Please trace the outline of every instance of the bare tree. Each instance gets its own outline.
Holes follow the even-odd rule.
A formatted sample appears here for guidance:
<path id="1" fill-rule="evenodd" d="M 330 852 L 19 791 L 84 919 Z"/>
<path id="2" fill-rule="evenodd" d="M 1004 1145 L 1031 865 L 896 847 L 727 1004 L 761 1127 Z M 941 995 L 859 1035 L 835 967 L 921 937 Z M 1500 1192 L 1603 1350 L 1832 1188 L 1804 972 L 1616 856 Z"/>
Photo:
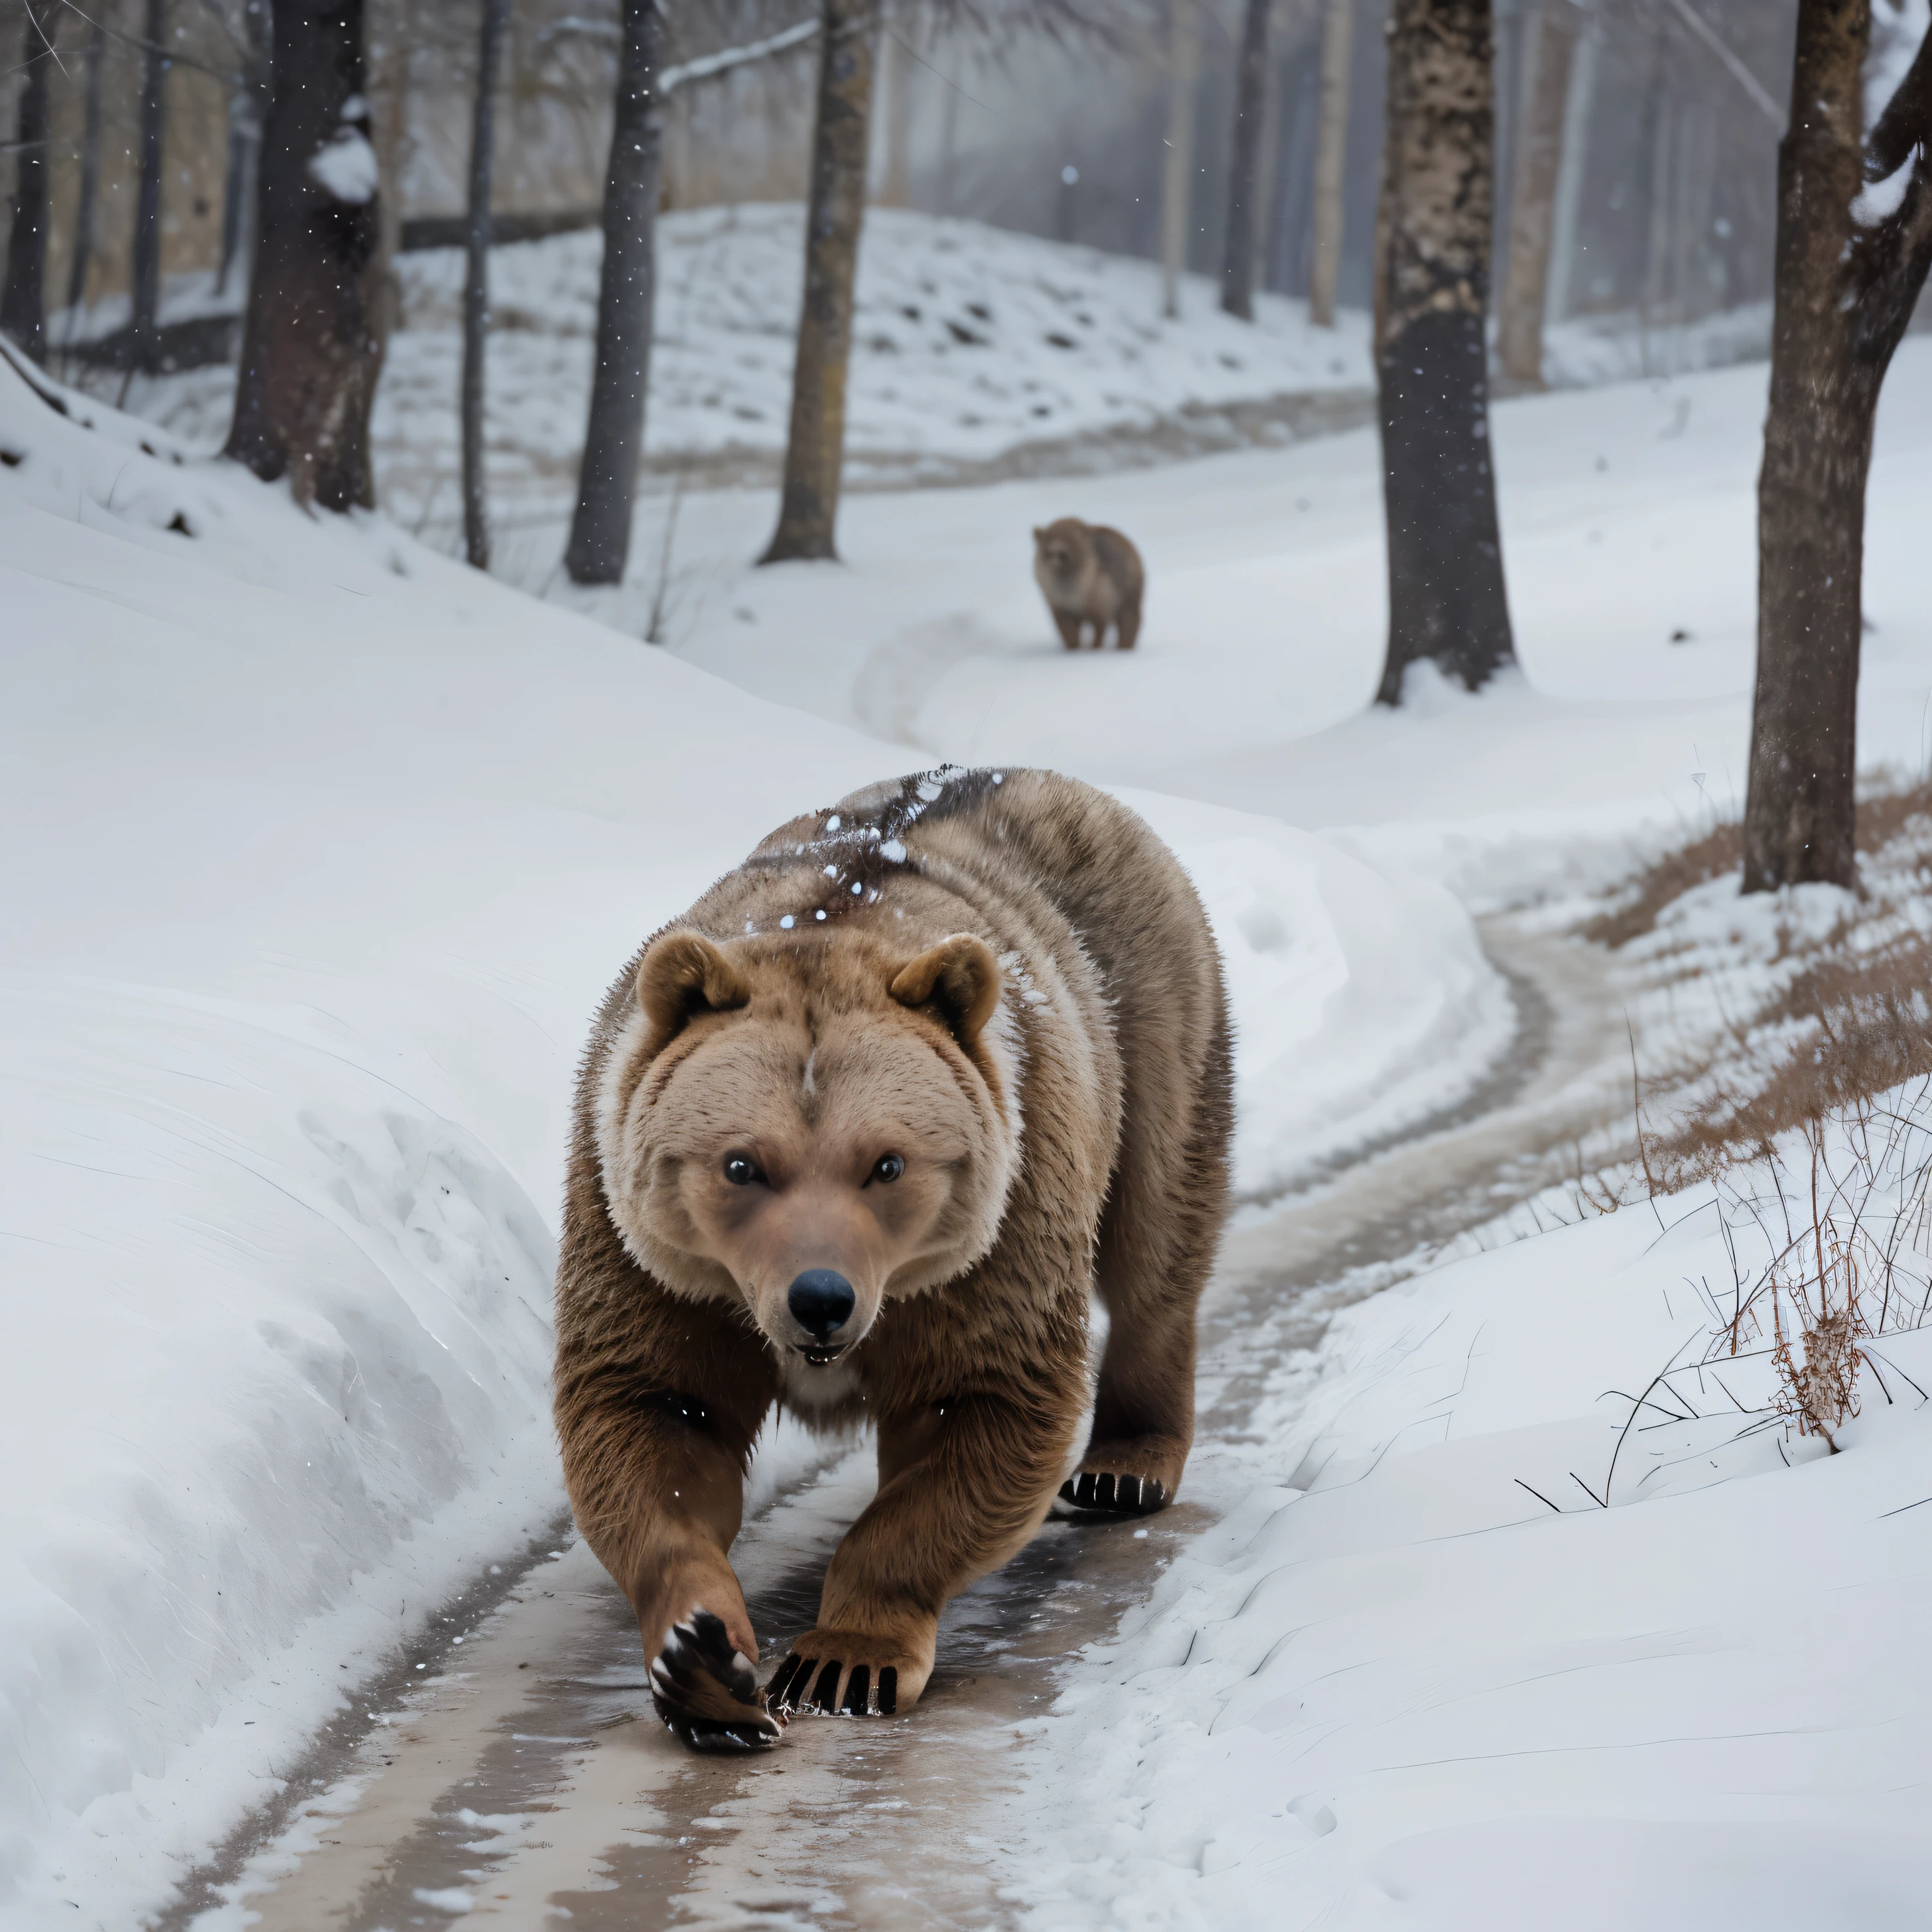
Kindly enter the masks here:
<path id="1" fill-rule="evenodd" d="M 580 584 L 620 582 L 628 557 L 634 488 L 641 450 L 649 377 L 655 286 L 654 227 L 662 137 L 657 76 L 662 58 L 662 19 L 655 0 L 624 0 L 614 118 L 603 208 L 603 255 L 599 286 L 596 367 L 577 502 L 565 561 L 570 576 Z"/>
<path id="2" fill-rule="evenodd" d="M 1875 413 L 1882 380 L 1932 264 L 1932 32 L 1913 48 L 1905 8 L 1873 0 L 1799 0 L 1790 124 L 1779 148 L 1774 310 L 1770 395 L 1759 490 L 1760 579 L 1757 669 L 1744 842 L 1746 892 L 1810 881 L 1855 884 L 1854 788 L 1864 501 Z M 1867 133 L 1862 80 L 1874 26 L 1883 36 L 1874 65 L 1890 95 Z"/>
<path id="3" fill-rule="evenodd" d="M 1521 109 L 1514 163 L 1506 272 L 1499 310 L 1498 350 L 1503 372 L 1520 385 L 1541 388 L 1544 329 L 1559 168 L 1563 151 L 1564 122 L 1580 16 L 1573 0 L 1552 0 L 1528 14 L 1526 24 Z"/>
<path id="4" fill-rule="evenodd" d="M 128 352 L 128 371 L 158 367 L 160 346 L 159 322 L 161 265 L 161 204 L 166 79 L 169 68 L 165 41 L 168 24 L 166 0 L 146 0 L 142 44 L 136 206 L 133 244 L 131 325 Z"/>
<path id="5" fill-rule="evenodd" d="M 94 250 L 94 224 L 98 198 L 102 122 L 102 88 L 106 44 L 105 22 L 98 16 L 91 23 L 86 56 L 83 128 L 67 296 L 68 319 L 66 339 L 70 344 L 78 323 Z"/>
<path id="6" fill-rule="evenodd" d="M 370 324 L 369 278 L 377 244 L 377 172 L 364 89 L 364 0 L 276 0 L 272 11 L 272 86 L 261 152 L 256 237 L 233 422 L 226 450 L 266 480 L 289 474 L 296 500 L 340 511 L 374 502 L 373 477 L 368 448 L 368 410 L 378 365 Z"/>
<path id="7" fill-rule="evenodd" d="M 0 284 L 0 326 L 37 362 L 45 358 L 45 309 L 44 284 L 48 222 L 49 73 L 53 64 L 54 5 L 26 0 L 22 82 L 16 109 L 16 172 L 3 286 Z"/>
<path id="8" fill-rule="evenodd" d="M 220 256 L 216 282 L 218 292 L 225 289 L 254 227 L 254 197 L 258 176 L 262 132 L 271 84 L 268 0 L 243 0 L 238 45 L 242 66 L 230 89 Z"/>
<path id="9" fill-rule="evenodd" d="M 1375 345 L 1382 441 L 1389 579 L 1390 634 L 1378 702 L 1399 704 L 1407 666 L 1430 658 L 1474 692 L 1513 657 L 1488 433 L 1485 325 L 1492 211 L 1492 43 L 1489 0 L 1394 0 L 1388 35 L 1387 130 L 1378 220 Z"/>
<path id="10" fill-rule="evenodd" d="M 820 74 L 806 224 L 805 286 L 795 358 L 790 421 L 778 528 L 761 562 L 836 558 L 835 529 L 842 468 L 845 395 L 857 257 L 866 186 L 868 119 L 874 70 L 874 0 L 822 0 Z"/>
<path id="11" fill-rule="evenodd" d="M 1321 62 L 1312 242 L 1308 289 L 1309 319 L 1318 326 L 1334 325 L 1343 236 L 1344 188 L 1354 0 L 1327 0 Z"/>
<path id="12" fill-rule="evenodd" d="M 485 356 L 489 319 L 488 276 L 491 229 L 491 188 L 494 142 L 494 106 L 510 0 L 482 0 L 477 75 L 473 106 L 467 214 L 460 407 L 462 487 L 467 561 L 476 568 L 488 570 L 490 548 L 484 468 Z"/>
<path id="13" fill-rule="evenodd" d="M 1229 315 L 1252 321 L 1257 240 L 1259 164 L 1267 117 L 1268 84 L 1268 38 L 1270 0 L 1245 0 L 1243 31 L 1237 75 L 1235 112 L 1222 275 L 1222 307 Z"/>
<path id="14" fill-rule="evenodd" d="M 1168 0 L 1168 98 L 1167 132 L 1162 170 L 1161 232 L 1164 314 L 1171 319 L 1180 315 L 1179 283 L 1186 266 L 1186 247 L 1194 178 L 1192 159 L 1198 50 L 1196 0 Z"/>

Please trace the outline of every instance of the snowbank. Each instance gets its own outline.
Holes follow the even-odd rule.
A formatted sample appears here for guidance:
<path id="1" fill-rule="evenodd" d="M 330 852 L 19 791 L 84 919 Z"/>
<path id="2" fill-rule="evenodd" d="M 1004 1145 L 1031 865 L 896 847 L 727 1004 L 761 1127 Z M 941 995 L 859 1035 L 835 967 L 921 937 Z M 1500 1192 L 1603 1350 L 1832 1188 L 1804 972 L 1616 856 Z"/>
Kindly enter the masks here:
<path id="1" fill-rule="evenodd" d="M 904 752 L 755 700 L 682 663 L 429 554 L 379 518 L 312 518 L 226 465 L 196 463 L 152 428 L 66 394 L 63 417 L 0 365 L 0 550 L 6 702 L 0 706 L 0 1224 L 8 1240 L 0 1370 L 0 1459 L 16 1478 L 0 1502 L 0 1924 L 128 1924 L 232 1822 L 362 1677 L 416 1643 L 438 1604 L 554 1522 L 561 1504 L 544 1391 L 553 1220 L 574 1056 L 614 962 L 788 814 L 908 763 Z M 1310 1154 L 1434 1106 L 1478 1072 L 1502 1012 L 1466 922 L 1441 894 L 1252 818 L 1138 799 L 1196 872 L 1228 944 L 1240 1032 L 1244 1175 L 1278 1180 Z M 1382 1000 L 1406 1009 L 1390 1052 Z"/>
<path id="2" fill-rule="evenodd" d="M 1400 1132 L 1461 1100 L 1510 1045 L 1516 1017 L 1507 987 L 1485 958 L 1466 911 L 1444 888 L 1391 866 L 1379 869 L 1325 838 L 1272 821 L 1156 794 L 1120 794 L 1183 856 L 1216 930 L 1236 1022 L 1236 1188 L 1249 1200 L 1304 1183 L 1383 1136 Z"/>
<path id="3" fill-rule="evenodd" d="M 1768 1318 L 1732 1354 L 1724 1324 L 1784 1243 L 1784 1214 L 1809 1226 L 1806 1150 L 1794 1144 L 1781 1204 L 1762 1177 L 1633 1207 L 1453 1264 L 1338 1316 L 1318 1354 L 1272 1390 L 1248 1441 L 1204 1460 L 1229 1514 L 1178 1560 L 1117 1647 L 1094 1652 L 1042 1731 L 1055 1777 L 1078 1780 L 1086 1820 L 1078 1853 L 1057 1833 L 1031 1924 L 1280 1928 L 1578 1928 L 1918 1925 L 1932 1902 L 1932 1844 L 1919 1795 L 1932 1768 L 1932 1668 L 1924 1658 L 1923 1609 L 1932 1563 L 1932 1332 L 1887 1333 L 1868 1344 L 1862 1417 L 1838 1430 L 1839 1455 L 1779 1421 Z M 1841 1192 L 1838 1210 L 1912 1276 L 1892 1325 L 1923 1321 L 1928 1258 L 1922 1192 L 1898 1182 L 1928 1149 L 1923 1088 L 1884 1103 L 1918 1122 L 1877 1191 Z M 1838 1132 L 1828 1157 L 1843 1175 L 1851 1142 Z"/>

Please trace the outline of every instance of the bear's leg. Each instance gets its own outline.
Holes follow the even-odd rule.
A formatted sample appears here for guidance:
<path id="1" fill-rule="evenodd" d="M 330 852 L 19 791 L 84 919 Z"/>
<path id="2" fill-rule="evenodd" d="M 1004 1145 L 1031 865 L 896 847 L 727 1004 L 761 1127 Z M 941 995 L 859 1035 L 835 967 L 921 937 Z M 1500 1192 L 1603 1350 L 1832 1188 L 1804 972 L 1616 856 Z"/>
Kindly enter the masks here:
<path id="1" fill-rule="evenodd" d="M 880 1492 L 842 1540 L 826 1572 L 817 1627 L 797 1637 L 769 1686 L 773 1709 L 886 1715 L 908 1707 L 919 1698 L 933 1669 L 939 1613 L 952 1595 L 1016 1552 L 1036 1532 L 1051 1502 L 1055 1478 L 1066 1466 L 1072 1420 L 1082 1406 L 1078 1388 L 1069 1387 L 1061 1402 L 1018 1406 L 982 1395 L 948 1402 L 880 1426 Z"/>
<path id="2" fill-rule="evenodd" d="M 758 1422 L 692 1396 L 638 1390 L 590 1378 L 583 1401 L 559 1402 L 567 1480 L 576 1519 L 587 1541 L 628 1596 L 639 1621 L 658 1714 L 676 1736 L 700 1749 L 757 1748 L 776 1742 L 784 1720 L 769 1714 L 754 1676 L 758 1648 L 740 1587 L 725 1554 L 741 1523 L 743 1463 Z M 560 1354 L 560 1384 L 570 1366 Z"/>
<path id="3" fill-rule="evenodd" d="M 1116 617 L 1116 639 L 1118 648 L 1124 652 L 1131 650 L 1135 647 L 1141 622 L 1141 610 L 1138 600 L 1123 604 Z"/>
<path id="4" fill-rule="evenodd" d="M 1190 1051 L 1160 1052 L 1126 1041 L 1130 1075 L 1123 1142 L 1100 1234 L 1096 1270 L 1098 1289 L 1110 1316 L 1089 1442 L 1076 1474 L 1061 1486 L 1060 1497 L 1078 1508 L 1142 1515 L 1174 1500 L 1193 1436 L 1196 1305 L 1214 1263 L 1226 1202 L 1226 1163 L 1231 1112 L 1226 1017 L 1211 1012 Z"/>
<path id="5" fill-rule="evenodd" d="M 1070 650 L 1080 649 L 1082 642 L 1082 620 L 1078 614 L 1051 607 L 1055 625 L 1065 647 Z"/>

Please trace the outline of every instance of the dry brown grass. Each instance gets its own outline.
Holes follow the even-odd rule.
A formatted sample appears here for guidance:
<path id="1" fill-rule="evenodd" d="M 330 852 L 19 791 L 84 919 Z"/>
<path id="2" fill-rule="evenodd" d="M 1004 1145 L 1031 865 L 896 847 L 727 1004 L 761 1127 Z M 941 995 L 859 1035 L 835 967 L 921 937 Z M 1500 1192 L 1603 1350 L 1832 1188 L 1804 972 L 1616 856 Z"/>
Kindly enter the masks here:
<path id="1" fill-rule="evenodd" d="M 1686 892 L 1726 873 L 1742 870 L 1742 825 L 1736 820 L 1721 820 L 1702 836 L 1666 853 L 1637 873 L 1616 903 L 1582 928 L 1583 937 L 1615 950 L 1654 930 L 1663 912 Z M 1932 778 L 1906 785 L 1890 784 L 1860 800 L 1856 808 L 1854 842 L 1860 854 L 1870 857 L 1887 848 L 1919 820 L 1932 824 Z"/>
<path id="2" fill-rule="evenodd" d="M 1925 990 L 1932 985 L 1932 938 L 1913 934 L 1870 958 L 1833 954 L 1803 969 L 1775 1000 L 1752 1017 L 1753 1026 L 1796 1023 L 1804 1030 L 1798 1046 L 1748 1085 L 1729 1079 L 1677 1114 L 1664 1132 L 1643 1135 L 1646 1163 L 1666 1192 L 1720 1172 L 1741 1157 L 1756 1158 L 1781 1133 L 1932 1071 L 1932 1013 Z"/>

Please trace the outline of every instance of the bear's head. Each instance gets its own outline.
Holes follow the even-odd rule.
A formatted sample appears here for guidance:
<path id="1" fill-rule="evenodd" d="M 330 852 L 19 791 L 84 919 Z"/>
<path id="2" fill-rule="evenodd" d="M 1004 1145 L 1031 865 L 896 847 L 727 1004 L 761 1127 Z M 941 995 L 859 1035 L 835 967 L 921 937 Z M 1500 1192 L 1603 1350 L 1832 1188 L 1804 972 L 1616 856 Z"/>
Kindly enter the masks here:
<path id="1" fill-rule="evenodd" d="M 1036 568 L 1056 586 L 1070 590 L 1076 588 L 1093 560 L 1093 544 L 1088 526 L 1078 519 L 1065 518 L 1032 530 L 1036 545 Z"/>
<path id="2" fill-rule="evenodd" d="M 848 927 L 784 944 L 746 939 L 721 944 L 688 929 L 662 934 L 647 950 L 636 976 L 637 1006 L 613 1042 L 602 1084 L 596 1129 L 604 1188 L 614 1220 L 633 1257 L 677 1294 L 740 1300 L 777 1353 L 789 1386 L 809 1398 L 814 1377 L 865 1336 L 887 1299 L 910 1297 L 962 1273 L 992 1246 L 1019 1156 L 1018 1057 L 1010 1036 L 1000 966 L 982 940 L 956 933 L 913 958 L 892 956 L 868 933 Z"/>

